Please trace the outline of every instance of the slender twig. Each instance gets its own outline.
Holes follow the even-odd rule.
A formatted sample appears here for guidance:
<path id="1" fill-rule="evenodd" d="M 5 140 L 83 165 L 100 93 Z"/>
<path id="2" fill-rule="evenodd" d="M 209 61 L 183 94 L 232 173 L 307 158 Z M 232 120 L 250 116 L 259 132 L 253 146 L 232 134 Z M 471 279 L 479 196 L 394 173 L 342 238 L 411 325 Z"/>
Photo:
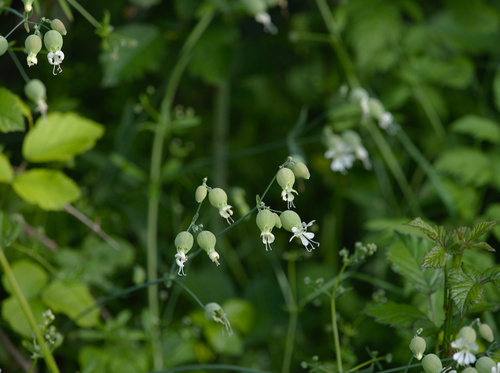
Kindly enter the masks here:
<path id="1" fill-rule="evenodd" d="M 42 233 L 37 231 L 35 228 L 28 224 L 29 223 L 24 222 L 23 227 L 23 229 L 27 236 L 32 238 L 40 242 L 41 243 L 50 250 L 53 251 L 57 251 L 58 249 L 58 244 L 53 240 L 48 237 Z"/>
<path id="2" fill-rule="evenodd" d="M 65 211 L 79 220 L 89 228 L 96 234 L 100 237 L 113 248 L 118 251 L 122 250 L 120 246 L 116 241 L 103 231 L 98 223 L 94 222 L 85 215 L 80 211 L 71 205 L 68 204 L 63 207 L 64 212 Z"/>

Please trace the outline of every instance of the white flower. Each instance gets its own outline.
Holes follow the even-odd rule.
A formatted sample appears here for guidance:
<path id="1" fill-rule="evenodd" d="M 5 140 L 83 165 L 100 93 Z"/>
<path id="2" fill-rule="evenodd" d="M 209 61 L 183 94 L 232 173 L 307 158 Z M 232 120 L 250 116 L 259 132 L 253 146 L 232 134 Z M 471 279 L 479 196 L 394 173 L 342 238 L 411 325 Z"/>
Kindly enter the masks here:
<path id="1" fill-rule="evenodd" d="M 319 247 L 320 244 L 318 242 L 311 240 L 314 238 L 315 234 L 310 232 L 307 232 L 307 228 L 311 226 L 315 221 L 315 219 L 307 224 L 303 221 L 301 226 L 292 227 L 291 230 L 293 234 L 293 235 L 289 241 L 291 241 L 296 237 L 300 239 L 302 243 L 305 247 L 307 251 L 310 251 L 316 248 L 314 246 L 315 243 Z M 311 247 L 311 249 L 309 249 L 309 244 Z"/>
<path id="2" fill-rule="evenodd" d="M 369 118 L 370 114 L 369 99 L 368 95 L 363 95 L 359 101 L 362 113 L 362 122 L 364 122 Z"/>
<path id="3" fill-rule="evenodd" d="M 371 163 L 368 152 L 364 146 L 360 145 L 355 148 L 355 153 L 357 158 L 361 160 L 365 169 L 370 170 L 371 168 Z"/>
<path id="4" fill-rule="evenodd" d="M 265 32 L 272 33 L 270 34 L 275 34 L 279 31 L 278 30 L 274 24 L 272 23 L 270 15 L 266 12 L 263 12 L 256 14 L 255 17 L 256 22 L 261 23 L 264 27 Z"/>
<path id="5" fill-rule="evenodd" d="M 379 125 L 381 129 L 387 130 L 390 128 L 393 123 L 393 117 L 391 113 L 386 111 L 379 116 Z"/>
<path id="6" fill-rule="evenodd" d="M 262 241 L 266 247 L 266 251 L 268 250 L 272 250 L 271 246 L 270 244 L 274 242 L 275 238 L 275 236 L 270 232 L 272 231 L 262 231 L 260 237 L 261 235 Z"/>
<path id="7" fill-rule="evenodd" d="M 212 261 L 216 263 L 216 265 L 220 265 L 219 261 L 218 263 L 219 255 L 214 249 L 211 250 L 207 251 L 207 253 L 209 257 Z"/>
<path id="8" fill-rule="evenodd" d="M 62 72 L 62 69 L 60 65 L 64 59 L 64 53 L 60 50 L 55 50 L 57 51 L 48 53 L 47 57 L 50 64 L 54 66 L 53 69 L 53 74 L 56 75 Z M 57 74 L 56 71 L 56 65 L 57 67 Z"/>
<path id="9" fill-rule="evenodd" d="M 227 204 L 223 204 L 225 205 L 219 209 L 219 213 L 221 217 L 225 218 L 227 220 L 228 224 L 230 224 L 234 221 L 231 216 L 233 215 L 232 206 Z"/>
<path id="10" fill-rule="evenodd" d="M 491 369 L 491 373 L 500 373 L 500 362 L 498 364 L 497 362 L 496 368 L 494 365 Z"/>
<path id="11" fill-rule="evenodd" d="M 27 63 L 29 67 L 30 67 L 37 64 L 38 62 L 36 55 L 34 52 L 29 53 L 29 54 L 27 58 Z"/>
<path id="12" fill-rule="evenodd" d="M 176 263 L 179 267 L 178 275 L 180 276 L 184 275 L 185 277 L 184 268 L 184 264 L 187 260 L 188 258 L 184 252 L 182 251 L 180 251 L 176 254 L 175 255 Z"/>
<path id="13" fill-rule="evenodd" d="M 464 338 L 460 338 L 450 344 L 454 349 L 458 349 L 460 350 L 453 354 L 453 358 L 457 363 L 459 365 L 470 365 L 476 361 L 476 356 L 470 351 L 477 351 L 479 348 L 475 342 L 476 341 L 469 341 Z"/>
<path id="14" fill-rule="evenodd" d="M 324 155 L 326 159 L 332 159 L 331 167 L 332 171 L 336 172 L 340 172 L 345 175 L 347 172 L 346 170 L 351 168 L 353 165 L 353 163 L 356 158 L 354 154 L 354 149 L 345 143 L 343 142 L 339 142 L 333 147 L 327 150 Z"/>

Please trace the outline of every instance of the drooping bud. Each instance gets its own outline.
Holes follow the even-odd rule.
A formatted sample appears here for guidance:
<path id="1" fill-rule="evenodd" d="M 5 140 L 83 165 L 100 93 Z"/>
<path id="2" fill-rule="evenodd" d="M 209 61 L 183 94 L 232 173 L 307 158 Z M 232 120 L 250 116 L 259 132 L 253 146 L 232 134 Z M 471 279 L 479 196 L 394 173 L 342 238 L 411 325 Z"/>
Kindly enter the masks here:
<path id="1" fill-rule="evenodd" d="M 205 185 L 202 185 L 198 186 L 195 192 L 195 198 L 196 202 L 200 203 L 206 198 L 207 194 L 207 189 Z"/>
<path id="2" fill-rule="evenodd" d="M 426 373 L 437 373 L 441 372 L 442 368 L 442 363 L 438 356 L 434 354 L 429 354 L 424 356 L 422 360 L 422 366 Z"/>
<path id="3" fill-rule="evenodd" d="M 25 41 L 25 50 L 28 55 L 27 59 L 27 63 L 29 67 L 30 67 L 37 64 L 37 55 L 40 51 L 42 47 L 42 42 L 41 38 L 37 35 L 36 34 L 32 34 L 27 37 Z"/>
<path id="4" fill-rule="evenodd" d="M 205 305 L 204 312 L 205 318 L 209 320 L 217 322 L 223 324 L 230 335 L 232 334 L 232 331 L 230 323 L 225 313 L 220 305 L 214 302 L 212 302 Z"/>
<path id="5" fill-rule="evenodd" d="M 490 326 L 487 324 L 482 323 L 479 327 L 479 332 L 482 338 L 483 338 L 490 343 L 494 341 L 494 337 L 493 332 Z"/>
<path id="6" fill-rule="evenodd" d="M 4 54 L 7 51 L 8 47 L 8 42 L 6 38 L 2 36 L 0 36 L 0 56 Z"/>
<path id="7" fill-rule="evenodd" d="M 412 352 L 413 352 L 414 356 L 417 360 L 421 360 L 425 351 L 426 347 L 426 343 L 424 339 L 422 337 L 416 336 L 411 340 L 409 347 Z"/>
<path id="8" fill-rule="evenodd" d="M 304 163 L 300 162 L 293 164 L 293 171 L 297 176 L 307 180 L 310 178 L 310 173 L 307 167 Z"/>
<path id="9" fill-rule="evenodd" d="M 201 232 L 200 232 L 197 237 L 197 242 L 200 247 L 207 252 L 207 254 L 212 261 L 219 265 L 218 261 L 219 255 L 215 250 L 216 239 L 215 235 L 211 232 L 206 230 Z"/>
<path id="10" fill-rule="evenodd" d="M 62 35 L 65 36 L 67 33 L 64 23 L 58 19 L 55 19 L 50 22 L 51 29 L 57 31 Z"/>
<path id="11" fill-rule="evenodd" d="M 40 80 L 36 79 L 32 79 L 24 86 L 24 91 L 27 97 L 32 101 L 36 103 L 40 100 L 46 100 L 46 89 L 44 85 Z"/>
<path id="12" fill-rule="evenodd" d="M 209 200 L 212 205 L 213 206 L 219 209 L 219 213 L 222 217 L 226 219 L 229 224 L 233 221 L 231 217 L 233 215 L 232 206 L 227 204 L 227 194 L 223 189 L 219 188 L 214 188 L 209 191 Z"/>
<path id="13" fill-rule="evenodd" d="M 257 225 L 261 231 L 261 236 L 262 240 L 266 247 L 266 251 L 271 248 L 271 243 L 274 242 L 275 238 L 271 232 L 275 225 L 276 221 L 274 215 L 271 211 L 267 210 L 260 210 L 257 215 L 256 220 Z"/>
<path id="14" fill-rule="evenodd" d="M 292 170 L 284 167 L 279 170 L 276 177 L 278 184 L 282 187 L 282 191 L 281 195 L 283 200 L 287 202 L 287 208 L 295 207 L 293 203 L 294 197 L 293 193 L 298 194 L 296 190 L 292 189 L 295 181 L 295 176 Z"/>
<path id="15" fill-rule="evenodd" d="M 483 356 L 476 361 L 475 367 L 479 373 L 490 373 L 492 372 L 492 368 L 496 365 L 494 361 L 494 360 L 489 357 L 485 356 Z"/>
<path id="16" fill-rule="evenodd" d="M 292 233 L 292 228 L 296 227 L 300 227 L 302 224 L 301 220 L 298 214 L 295 212 L 291 210 L 285 210 L 280 216 L 281 223 L 283 228 L 288 231 Z"/>
<path id="17" fill-rule="evenodd" d="M 469 342 L 475 342 L 477 336 L 475 331 L 472 327 L 468 326 L 465 326 L 461 328 L 458 335 L 459 338 L 462 338 Z"/>

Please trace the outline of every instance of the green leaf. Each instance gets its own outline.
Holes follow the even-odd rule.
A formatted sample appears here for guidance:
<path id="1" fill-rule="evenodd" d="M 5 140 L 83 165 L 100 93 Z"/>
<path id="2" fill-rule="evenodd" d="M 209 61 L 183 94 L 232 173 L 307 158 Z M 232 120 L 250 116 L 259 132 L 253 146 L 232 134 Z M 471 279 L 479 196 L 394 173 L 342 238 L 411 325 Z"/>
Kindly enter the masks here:
<path id="1" fill-rule="evenodd" d="M 492 180 L 491 157 L 483 151 L 470 148 L 460 148 L 444 151 L 434 164 L 438 171 L 451 175 L 460 179 L 467 184 L 475 185 L 476 187 L 483 186 Z"/>
<path id="2" fill-rule="evenodd" d="M 399 239 L 390 247 L 387 253 L 387 257 L 391 263 L 393 270 L 410 281 L 417 290 L 427 294 L 437 291 L 440 287 L 442 280 L 441 272 L 427 269 L 421 269 L 423 254 L 428 248 L 428 240 L 424 240 L 416 237 L 397 235 Z"/>
<path id="3" fill-rule="evenodd" d="M 422 268 L 442 268 L 446 263 L 446 253 L 445 249 L 441 246 L 435 246 L 425 254 L 422 266 Z"/>
<path id="4" fill-rule="evenodd" d="M 24 121 L 21 107 L 19 104 L 19 98 L 6 88 L 0 87 L 0 132 L 5 132 L 3 133 L 18 131 L 24 131 L 25 129 Z"/>
<path id="5" fill-rule="evenodd" d="M 483 221 L 475 224 L 468 238 L 471 241 L 476 239 L 480 237 L 489 231 L 495 226 L 496 222 L 497 221 Z"/>
<path id="6" fill-rule="evenodd" d="M 494 286 L 500 287 L 500 267 L 491 267 L 481 274 L 480 278 L 480 282 L 483 284 L 489 282 L 493 282 Z"/>
<path id="7" fill-rule="evenodd" d="M 22 292 L 27 299 L 31 299 L 40 293 L 41 289 L 46 285 L 48 278 L 46 271 L 39 265 L 31 261 L 25 260 L 20 260 L 12 263 L 12 270 Z M 2 282 L 5 290 L 11 294 L 12 294 L 11 286 L 4 274 L 2 277 Z"/>
<path id="8" fill-rule="evenodd" d="M 450 275 L 449 280 L 451 296 L 458 310 L 462 316 L 474 305 L 480 303 L 483 291 L 482 284 L 463 272 L 459 271 Z"/>
<path id="9" fill-rule="evenodd" d="M 11 183 L 14 178 L 14 173 L 11 165 L 8 158 L 5 155 L 0 153 L 0 183 Z"/>
<path id="10" fill-rule="evenodd" d="M 399 328 L 409 328 L 413 326 L 417 323 L 432 324 L 428 318 L 424 313 L 413 306 L 402 304 L 397 304 L 393 302 L 388 302 L 379 304 L 366 308 L 363 312 L 369 316 L 374 317 L 377 322 Z"/>
<path id="11" fill-rule="evenodd" d="M 497 123 L 489 119 L 473 115 L 467 115 L 457 120 L 451 124 L 451 127 L 454 132 L 460 133 L 471 136 L 478 140 L 484 141 L 488 141 L 494 143 L 500 142 L 500 125 Z"/>
<path id="12" fill-rule="evenodd" d="M 440 239 L 438 231 L 436 228 L 430 225 L 424 221 L 419 217 L 418 217 L 405 224 L 406 225 L 416 228 L 420 229 L 422 231 L 430 238 L 434 241 L 438 243 L 439 243 Z"/>
<path id="13" fill-rule="evenodd" d="M 160 34 L 158 27 L 147 24 L 131 24 L 116 29 L 116 34 L 124 36 L 128 44 L 115 48 L 109 48 L 109 51 L 101 55 L 101 60 L 103 64 L 103 75 L 102 84 L 107 87 L 114 86 L 123 81 L 130 81 L 142 77 L 147 71 L 154 71 L 158 69 L 161 55 L 164 53 L 166 44 Z"/>
<path id="14" fill-rule="evenodd" d="M 7 321 L 12 329 L 21 335 L 27 338 L 32 338 L 32 329 L 24 314 L 20 305 L 17 299 L 15 296 L 11 296 L 1 302 L 1 306 L 2 318 Z M 34 317 L 38 324 L 43 324 L 43 319 L 42 315 L 48 308 L 38 299 L 29 299 L 28 303 Z"/>
<path id="15" fill-rule="evenodd" d="M 61 210 L 65 204 L 71 203 L 79 199 L 81 195 L 78 187 L 75 182 L 60 171 L 44 169 L 33 169 L 27 171 L 16 178 L 12 184 L 15 191 L 18 195 L 26 201 L 37 205 L 44 210 Z"/>
<path id="16" fill-rule="evenodd" d="M 95 305 L 95 301 L 92 297 L 88 288 L 85 284 L 77 282 L 72 282 L 61 280 L 55 280 L 48 286 L 42 294 L 42 300 L 55 312 L 60 312 L 65 314 L 76 322 L 76 324 L 82 327 L 93 327 L 98 323 L 99 319 L 98 309 L 94 308 L 83 316 L 76 319 L 75 318 Z"/>
<path id="17" fill-rule="evenodd" d="M 467 248 L 475 250 L 476 249 L 481 249 L 486 250 L 491 252 L 495 252 L 496 250 L 487 243 L 486 242 L 482 242 L 480 243 L 472 244 Z"/>
<path id="18" fill-rule="evenodd" d="M 88 119 L 81 117 L 74 113 L 50 113 L 46 119 L 40 118 L 33 129 L 28 132 L 23 144 L 23 155 L 28 161 L 35 162 L 62 161 L 67 161 L 93 147 L 95 143 L 104 133 L 104 127 Z"/>

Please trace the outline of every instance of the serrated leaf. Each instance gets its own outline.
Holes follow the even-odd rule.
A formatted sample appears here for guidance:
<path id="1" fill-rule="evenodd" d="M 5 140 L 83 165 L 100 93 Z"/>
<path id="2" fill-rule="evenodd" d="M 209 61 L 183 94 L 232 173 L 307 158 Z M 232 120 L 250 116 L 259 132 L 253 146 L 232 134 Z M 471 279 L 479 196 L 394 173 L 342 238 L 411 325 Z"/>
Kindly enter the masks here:
<path id="1" fill-rule="evenodd" d="M 440 272 L 421 268 L 423 253 L 428 250 L 427 240 L 423 240 L 419 238 L 399 235 L 399 240 L 388 249 L 387 258 L 391 262 L 393 270 L 409 280 L 417 290 L 427 294 L 432 293 L 438 290 L 440 286 L 442 277 Z"/>
<path id="2" fill-rule="evenodd" d="M 60 312 L 65 314 L 70 318 L 74 319 L 82 313 L 95 305 L 95 301 L 91 295 L 87 286 L 83 283 L 60 280 L 55 280 L 46 288 L 42 294 L 42 300 L 55 312 Z M 99 317 L 98 309 L 94 309 L 83 316 L 75 320 L 76 324 L 82 327 L 93 327 L 98 323 Z"/>
<path id="3" fill-rule="evenodd" d="M 478 187 L 486 184 L 491 181 L 492 178 L 491 157 L 484 152 L 476 149 L 462 147 L 456 149 L 444 151 L 435 163 L 435 168 L 439 171 L 451 175 L 460 179 L 464 182 Z"/>
<path id="4" fill-rule="evenodd" d="M 393 302 L 389 302 L 385 303 L 379 304 L 366 308 L 363 312 L 369 316 L 374 317 L 377 322 L 390 325 L 397 328 L 407 328 L 411 327 L 416 323 L 420 321 L 426 323 L 430 321 L 424 313 L 413 306 L 402 304 L 397 304 Z"/>
<path id="5" fill-rule="evenodd" d="M 61 210 L 65 204 L 74 202 L 80 198 L 80 191 L 76 183 L 60 171 L 44 169 L 33 169 L 27 171 L 16 178 L 12 184 L 15 191 L 18 195 L 26 201 L 37 205 L 44 210 Z"/>
<path id="6" fill-rule="evenodd" d="M 25 129 L 24 121 L 22 111 L 17 96 L 7 89 L 0 86 L 0 132 L 4 133 L 18 131 L 24 131 Z"/>
<path id="7" fill-rule="evenodd" d="M 500 281 L 500 267 L 492 267 L 483 272 L 480 277 L 480 281 L 482 284 L 493 281 L 496 284 L 497 281 Z"/>
<path id="8" fill-rule="evenodd" d="M 497 123 L 489 119 L 473 115 L 467 115 L 457 120 L 451 124 L 451 127 L 454 132 L 465 134 L 473 137 L 478 140 L 491 142 L 496 143 L 500 142 L 500 125 Z"/>
<path id="9" fill-rule="evenodd" d="M 475 224 L 468 238 L 471 241 L 476 239 L 480 237 L 489 231 L 495 226 L 496 222 L 497 221 L 483 221 L 476 224 Z"/>
<path id="10" fill-rule="evenodd" d="M 0 153 L 0 182 L 3 183 L 11 183 L 14 178 L 14 173 L 11 165 L 8 158 L 3 154 Z"/>
<path id="11" fill-rule="evenodd" d="M 104 133 L 104 127 L 86 118 L 84 118 L 74 113 L 50 113 L 46 119 L 40 118 L 33 129 L 28 132 L 23 144 L 23 155 L 28 161 L 35 162 L 62 161 L 67 161 L 93 147 L 95 143 Z"/>
<path id="12" fill-rule="evenodd" d="M 491 252 L 495 252 L 496 250 L 487 243 L 486 242 L 483 242 L 479 243 L 473 244 L 468 247 L 470 249 L 481 249 L 486 250 Z"/>
<path id="13" fill-rule="evenodd" d="M 115 48 L 109 48 L 109 51 L 101 55 L 101 61 L 103 65 L 103 75 L 102 84 L 108 87 L 113 86 L 123 81 L 130 81 L 142 77 L 146 72 L 158 70 L 160 59 L 165 49 L 165 44 L 162 39 L 158 28 L 154 25 L 142 24 L 130 24 L 116 29 L 116 34 L 123 35 L 128 44 Z"/>
<path id="14" fill-rule="evenodd" d="M 473 278 L 462 272 L 457 272 L 450 275 L 449 278 L 450 291 L 452 299 L 461 315 L 463 315 L 474 305 L 480 303 L 483 291 L 482 284 L 475 281 Z"/>
<path id="15" fill-rule="evenodd" d="M 422 266 L 422 268 L 442 268 L 446 263 L 446 252 L 443 247 L 439 246 L 435 246 L 425 254 Z"/>
<path id="16" fill-rule="evenodd" d="M 435 242 L 439 242 L 440 239 L 439 234 L 437 229 L 424 221 L 419 217 L 418 217 L 405 224 L 406 225 L 416 228 L 420 229 L 422 231 L 430 238 Z"/>

